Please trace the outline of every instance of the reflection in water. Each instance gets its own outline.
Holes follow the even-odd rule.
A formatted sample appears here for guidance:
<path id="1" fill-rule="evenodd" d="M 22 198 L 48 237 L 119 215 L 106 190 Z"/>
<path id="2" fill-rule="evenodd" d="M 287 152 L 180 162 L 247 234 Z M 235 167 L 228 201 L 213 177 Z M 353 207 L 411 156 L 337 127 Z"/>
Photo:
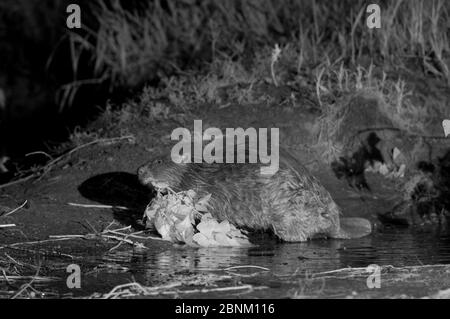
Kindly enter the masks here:
<path id="1" fill-rule="evenodd" d="M 361 239 L 339 241 L 335 240 L 316 240 L 305 243 L 280 243 L 267 239 L 257 242 L 258 246 L 250 248 L 193 248 L 179 247 L 157 252 L 148 251 L 131 253 L 121 252 L 112 253 L 104 257 L 110 262 L 126 265 L 130 273 L 137 278 L 141 278 L 143 283 L 150 285 L 159 282 L 171 274 L 217 272 L 225 274 L 224 269 L 234 266 L 251 265 L 264 267 L 269 269 L 270 273 L 282 276 L 298 273 L 314 273 L 348 267 L 366 267 L 371 264 L 402 266 L 429 264 L 450 263 L 450 237 L 446 235 L 438 235 L 431 233 L 416 233 L 407 229 L 402 230 L 386 230 Z"/>
<path id="2" fill-rule="evenodd" d="M 264 292 L 274 297 L 284 286 L 311 274 L 348 267 L 366 267 L 371 264 L 401 266 L 440 264 L 450 264 L 450 237 L 448 233 L 430 232 L 417 232 L 410 229 L 386 229 L 376 231 L 370 236 L 361 239 L 345 240 L 315 240 L 304 243 L 281 243 L 267 237 L 254 239 L 256 246 L 249 248 L 194 248 L 158 245 L 151 249 L 138 251 L 132 250 L 113 251 L 103 256 L 94 256 L 84 259 L 83 265 L 84 273 L 82 289 L 75 292 L 66 290 L 65 281 L 56 283 L 42 284 L 52 291 L 72 293 L 83 296 L 102 291 L 106 292 L 118 285 L 135 281 L 146 286 L 157 286 L 181 281 L 185 282 L 186 278 L 194 278 L 199 275 L 216 276 L 230 275 L 225 268 L 247 265 L 266 267 L 268 271 L 256 269 L 234 269 L 232 273 L 249 274 L 257 272 L 263 276 L 254 277 L 252 283 L 256 285 L 264 285 L 273 288 Z M 240 276 L 231 276 L 238 281 Z"/>

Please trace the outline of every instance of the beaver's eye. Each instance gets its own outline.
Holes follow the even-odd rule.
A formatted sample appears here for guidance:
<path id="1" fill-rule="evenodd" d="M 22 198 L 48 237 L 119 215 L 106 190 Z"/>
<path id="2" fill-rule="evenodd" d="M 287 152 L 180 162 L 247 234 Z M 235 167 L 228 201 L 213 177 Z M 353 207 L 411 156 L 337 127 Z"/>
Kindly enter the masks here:
<path id="1" fill-rule="evenodd" d="M 324 211 L 320 213 L 321 217 L 324 218 L 329 218 L 330 216 L 329 212 L 328 211 Z"/>
<path id="2" fill-rule="evenodd" d="M 162 160 L 161 159 L 157 159 L 159 160 L 156 160 L 156 164 L 162 164 Z"/>

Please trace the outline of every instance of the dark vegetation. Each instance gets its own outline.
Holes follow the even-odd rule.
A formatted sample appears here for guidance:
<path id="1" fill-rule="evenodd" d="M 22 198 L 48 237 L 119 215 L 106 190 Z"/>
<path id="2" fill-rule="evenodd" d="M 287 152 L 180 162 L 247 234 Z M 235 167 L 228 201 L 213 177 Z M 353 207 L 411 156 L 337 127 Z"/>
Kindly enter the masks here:
<path id="1" fill-rule="evenodd" d="M 3 126 L 17 119 L 29 122 L 13 132 L 14 125 L 10 125 L 1 133 L 17 136 L 26 129 L 33 132 L 57 126 L 60 116 L 57 111 L 62 110 L 68 126 L 73 127 L 96 113 L 96 104 L 102 106 L 107 98 L 119 101 L 147 85 L 171 92 L 160 94 L 169 97 L 177 94 L 176 90 L 195 87 L 199 101 L 214 102 L 216 90 L 223 86 L 257 82 L 271 76 L 271 51 L 277 43 L 281 50 L 275 69 L 275 81 L 281 84 L 309 87 L 316 94 L 321 106 L 347 92 L 376 85 L 378 80 L 383 80 L 383 93 L 407 95 L 408 87 L 399 75 L 407 73 L 437 78 L 445 83 L 449 83 L 448 4 L 444 1 L 381 1 L 383 28 L 369 30 L 365 24 L 365 1 L 347 1 L 336 3 L 312 0 L 298 1 L 119 1 L 80 1 L 84 27 L 79 31 L 68 31 L 65 27 L 67 1 L 47 1 L 37 3 L 26 1 L 3 1 L 1 5 L 2 23 L 0 31 L 2 59 L 0 85 L 6 93 L 8 116 L 2 122 Z M 10 149 L 21 148 L 15 144 L 29 144 L 25 138 L 14 143 L 9 138 L 1 144 L 7 144 Z M 60 126 L 59 131 L 46 134 L 41 138 L 53 138 L 64 135 Z M 243 102 L 247 90 L 242 90 L 234 97 Z M 23 134 L 28 140 L 35 134 Z"/>

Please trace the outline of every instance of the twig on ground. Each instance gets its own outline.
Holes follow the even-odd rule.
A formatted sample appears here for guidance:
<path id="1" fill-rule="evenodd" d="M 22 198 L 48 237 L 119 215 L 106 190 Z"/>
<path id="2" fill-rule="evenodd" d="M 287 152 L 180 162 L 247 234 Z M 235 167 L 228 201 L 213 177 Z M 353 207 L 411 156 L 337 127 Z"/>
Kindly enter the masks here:
<path id="1" fill-rule="evenodd" d="M 4 272 L 2 277 L 0 277 L 0 282 L 4 277 L 4 280 L 10 283 L 13 281 L 33 280 L 34 278 L 34 282 L 40 282 L 40 283 L 44 282 L 57 281 L 61 279 L 62 278 L 54 277 L 32 276 L 26 276 L 12 275 L 8 275 L 5 273 Z"/>
<path id="2" fill-rule="evenodd" d="M 98 139 L 76 147 L 60 156 L 52 160 L 44 166 L 37 172 L 23 178 L 1 185 L 0 184 L 0 189 L 2 189 L 21 183 L 28 181 L 34 178 L 40 179 L 48 173 L 54 168 L 57 163 L 69 157 L 74 153 L 84 148 L 97 144 L 111 144 L 119 142 L 125 140 L 134 141 L 135 137 L 132 135 L 123 136 L 119 137 Z"/>
<path id="3" fill-rule="evenodd" d="M 37 152 L 33 152 L 25 154 L 26 157 L 34 155 L 43 155 L 50 159 L 51 160 L 53 160 L 53 157 L 47 153 L 43 151 L 35 151 Z"/>
<path id="4" fill-rule="evenodd" d="M 70 239 L 73 239 L 71 238 L 53 238 L 55 239 L 39 240 L 37 241 L 21 242 L 11 244 L 0 246 L 0 249 L 16 247 L 16 246 L 25 245 L 29 245 L 45 243 L 49 242 L 62 241 Z"/>
<path id="5" fill-rule="evenodd" d="M 16 224 L 0 224 L 0 229 L 5 228 L 17 227 L 16 226 Z"/>
<path id="6" fill-rule="evenodd" d="M 28 204 L 28 200 L 25 200 L 23 204 L 9 212 L 1 216 L 0 217 L 6 217 L 13 214 L 14 213 L 18 211 L 24 207 Z"/>
<path id="7" fill-rule="evenodd" d="M 25 177 L 11 182 L 0 185 L 0 189 L 2 189 L 18 184 L 28 181 L 36 177 L 38 175 L 36 174 L 32 174 L 30 175 Z"/>
<path id="8" fill-rule="evenodd" d="M 113 209 L 130 210 L 130 208 L 122 206 L 105 205 L 81 204 L 69 202 L 68 205 L 77 207 L 90 208 L 96 208 Z"/>
<path id="9" fill-rule="evenodd" d="M 38 275 L 40 270 L 40 264 L 37 269 L 36 273 L 30 281 L 30 282 L 22 286 L 21 289 L 10 299 L 14 299 L 20 296 L 26 289 L 31 288 L 31 285 L 35 282 L 38 277 L 39 279 Z"/>
<path id="10" fill-rule="evenodd" d="M 5 247 L 0 247 L 0 249 L 4 248 L 21 251 L 33 254 L 42 254 L 46 256 L 61 257 L 72 259 L 82 259 L 82 257 L 63 253 L 52 250 L 47 251 L 45 250 L 37 250 L 24 248 L 18 247 L 14 247 L 10 246 L 6 247 L 4 246 Z"/>
<path id="11" fill-rule="evenodd" d="M 66 153 L 58 157 L 51 161 L 45 166 L 43 171 L 39 178 L 40 179 L 49 172 L 50 172 L 53 167 L 60 161 L 71 156 L 74 153 L 80 150 L 93 145 L 98 144 L 113 144 L 121 141 L 124 140 L 134 141 L 135 137 L 132 135 L 127 135 L 129 136 L 124 136 L 112 138 L 109 138 L 97 139 L 82 145 L 78 146 Z"/>

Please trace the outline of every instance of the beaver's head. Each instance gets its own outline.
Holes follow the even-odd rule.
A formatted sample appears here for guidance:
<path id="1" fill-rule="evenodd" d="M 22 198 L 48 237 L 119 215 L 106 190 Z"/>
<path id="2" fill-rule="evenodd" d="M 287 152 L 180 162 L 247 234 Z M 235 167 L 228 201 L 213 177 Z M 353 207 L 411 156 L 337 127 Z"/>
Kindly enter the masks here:
<path id="1" fill-rule="evenodd" d="M 315 238 L 336 237 L 340 229 L 339 213 L 340 212 L 336 205 L 332 202 L 320 208 L 317 201 L 316 203 L 314 199 L 309 199 L 307 203 L 295 203 L 293 207 L 291 202 L 289 205 L 292 211 L 284 214 L 277 214 L 271 215 L 273 230 L 276 235 L 286 241 L 302 242 Z"/>
<path id="2" fill-rule="evenodd" d="M 187 166 L 182 160 L 177 162 L 173 160 L 168 156 L 160 156 L 140 167 L 139 168 L 137 173 L 139 181 L 144 185 L 147 186 L 151 185 L 158 189 L 165 189 L 169 188 L 176 189 L 182 180 L 182 177 L 186 170 Z"/>
<path id="3" fill-rule="evenodd" d="M 341 213 L 339 207 L 329 198 L 320 198 L 316 203 L 313 199 L 310 204 L 314 209 L 313 211 L 309 211 L 308 218 L 305 218 L 304 224 L 302 225 L 305 236 L 310 239 L 313 238 L 320 238 L 325 237 L 332 238 L 337 236 L 335 235 L 339 232 L 340 226 L 340 217 Z M 304 211 L 308 211 L 305 206 Z"/>
<path id="4" fill-rule="evenodd" d="M 343 239 L 360 238 L 369 235 L 372 231 L 372 226 L 369 220 L 364 218 L 352 217 L 343 217 L 341 211 L 334 201 L 329 201 L 327 205 L 318 210 L 320 215 L 316 219 L 315 232 L 311 238 L 324 237 L 336 239 Z M 311 228 L 313 228 L 311 224 Z"/>
<path id="5" fill-rule="evenodd" d="M 268 212 L 273 230 L 276 235 L 286 241 L 295 241 L 299 242 L 318 237 L 330 237 L 329 235 L 338 232 L 340 226 L 339 221 L 340 216 L 340 211 L 328 192 L 316 179 L 306 171 L 300 172 L 289 169 L 282 168 L 275 176 L 271 177 L 269 181 L 265 183 L 264 192 L 262 195 L 263 206 Z"/>

